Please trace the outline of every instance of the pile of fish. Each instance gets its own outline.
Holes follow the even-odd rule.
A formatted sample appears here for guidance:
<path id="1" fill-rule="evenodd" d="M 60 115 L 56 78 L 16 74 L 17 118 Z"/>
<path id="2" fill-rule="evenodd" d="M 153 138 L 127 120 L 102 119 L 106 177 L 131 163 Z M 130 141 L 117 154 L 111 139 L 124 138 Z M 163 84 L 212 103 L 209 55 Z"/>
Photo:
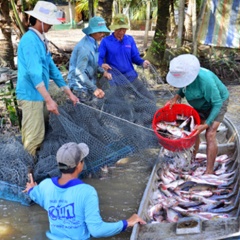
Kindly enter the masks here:
<path id="1" fill-rule="evenodd" d="M 177 139 L 186 137 L 190 135 L 194 129 L 195 125 L 194 117 L 193 116 L 187 117 L 183 115 L 177 115 L 176 117 L 176 121 L 171 122 L 161 121 L 157 123 L 156 128 L 157 132 L 162 136 L 171 139 Z"/>
<path id="2" fill-rule="evenodd" d="M 203 220 L 212 220 L 218 218 L 227 218 L 235 215 L 239 204 L 240 193 L 239 188 L 239 173 L 237 163 L 237 161 L 234 161 L 225 154 L 218 156 L 215 162 L 214 174 L 204 174 L 206 167 L 206 154 L 198 153 L 190 165 L 184 167 L 184 162 L 182 157 L 175 157 L 173 161 L 166 162 L 158 169 L 155 183 L 156 187 L 155 190 L 150 197 L 150 204 L 148 208 L 149 223 L 166 222 L 177 222 L 179 218 L 186 217 L 197 217 Z"/>

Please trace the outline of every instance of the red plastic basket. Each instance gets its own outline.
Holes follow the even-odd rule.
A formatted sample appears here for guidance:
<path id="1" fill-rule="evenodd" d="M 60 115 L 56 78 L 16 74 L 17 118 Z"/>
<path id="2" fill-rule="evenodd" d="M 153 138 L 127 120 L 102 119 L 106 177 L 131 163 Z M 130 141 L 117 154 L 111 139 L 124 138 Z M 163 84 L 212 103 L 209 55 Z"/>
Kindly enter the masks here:
<path id="1" fill-rule="evenodd" d="M 200 119 L 199 115 L 196 110 L 191 107 L 191 106 L 184 104 L 174 104 L 170 110 L 170 104 L 166 105 L 155 113 L 153 118 L 152 127 L 155 133 L 158 138 L 159 142 L 162 146 L 168 150 L 175 152 L 177 151 L 181 151 L 185 149 L 187 149 L 193 146 L 195 142 L 197 136 L 197 132 L 193 131 L 189 136 L 178 139 L 172 139 L 166 138 L 159 134 L 156 128 L 158 122 L 165 121 L 171 122 L 175 121 L 177 117 L 177 115 L 183 115 L 187 117 L 193 116 L 194 120 L 195 120 L 195 124 L 200 124 Z"/>

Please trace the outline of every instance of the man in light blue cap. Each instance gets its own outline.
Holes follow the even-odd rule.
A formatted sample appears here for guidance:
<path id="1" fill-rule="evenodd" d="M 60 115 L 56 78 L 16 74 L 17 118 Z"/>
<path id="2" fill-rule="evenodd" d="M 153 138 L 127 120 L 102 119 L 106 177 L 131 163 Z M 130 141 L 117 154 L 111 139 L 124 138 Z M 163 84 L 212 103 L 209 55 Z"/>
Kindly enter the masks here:
<path id="1" fill-rule="evenodd" d="M 110 32 L 106 26 L 105 22 L 103 18 L 98 16 L 92 17 L 89 22 L 89 26 L 82 30 L 86 35 L 74 48 L 70 60 L 68 79 L 69 86 L 72 90 L 74 94 L 78 97 L 81 102 L 87 103 L 92 100 L 93 96 L 99 98 L 103 98 L 105 94 L 103 90 L 97 87 L 96 83 L 98 72 L 108 79 L 111 79 L 111 74 L 104 70 L 102 67 L 98 66 L 98 58 L 99 54 L 98 49 L 98 42 L 103 38 L 105 33 Z"/>

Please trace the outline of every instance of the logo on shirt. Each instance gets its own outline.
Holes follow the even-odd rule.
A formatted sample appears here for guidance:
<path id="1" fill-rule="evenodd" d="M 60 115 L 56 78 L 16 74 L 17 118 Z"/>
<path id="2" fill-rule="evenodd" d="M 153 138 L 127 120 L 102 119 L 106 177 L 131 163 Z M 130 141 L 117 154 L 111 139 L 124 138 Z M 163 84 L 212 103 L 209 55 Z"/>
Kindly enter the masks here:
<path id="1" fill-rule="evenodd" d="M 131 45 L 125 45 L 126 48 L 131 48 Z"/>
<path id="2" fill-rule="evenodd" d="M 64 206 L 56 206 L 58 207 L 53 206 L 49 207 L 48 212 L 49 217 L 53 220 L 57 220 L 70 219 L 75 218 L 75 214 L 74 203 L 69 204 Z"/>

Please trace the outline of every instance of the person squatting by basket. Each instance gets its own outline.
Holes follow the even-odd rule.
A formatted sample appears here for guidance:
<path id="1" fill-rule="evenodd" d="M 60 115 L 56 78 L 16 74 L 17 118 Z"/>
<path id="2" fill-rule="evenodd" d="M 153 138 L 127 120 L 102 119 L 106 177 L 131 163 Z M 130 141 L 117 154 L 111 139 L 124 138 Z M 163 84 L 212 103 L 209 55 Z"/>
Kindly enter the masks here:
<path id="1" fill-rule="evenodd" d="M 32 175 L 30 175 L 30 182 L 27 182 L 24 192 L 28 193 L 31 199 L 45 209 L 48 213 L 48 217 L 50 225 L 50 229 L 46 234 L 49 239 L 76 239 L 83 240 L 88 239 L 92 236 L 97 238 L 102 237 L 109 237 L 117 234 L 123 231 L 128 227 L 131 227 L 138 223 L 143 224 L 147 223 L 136 214 L 134 214 L 128 219 L 115 222 L 104 222 L 101 217 L 99 207 L 99 200 L 95 188 L 85 183 L 81 180 L 78 177 L 84 168 L 84 159 L 89 153 L 89 147 L 84 143 L 78 143 L 70 142 L 62 145 L 58 150 L 56 154 L 56 159 L 61 173 L 60 177 L 49 178 L 44 180 L 38 185 L 34 182 Z"/>
<path id="2" fill-rule="evenodd" d="M 217 76 L 211 71 L 201 67 L 198 58 L 191 54 L 182 54 L 182 55 L 175 57 L 170 63 L 169 71 L 167 75 L 167 82 L 171 85 L 179 89 L 176 95 L 169 101 L 171 106 L 181 99 L 185 97 L 189 104 L 198 112 L 201 119 L 201 124 L 195 127 L 195 128 L 199 133 L 195 144 L 194 157 L 199 148 L 200 140 L 199 134 L 206 129 L 205 135 L 207 147 L 206 153 L 207 155 L 207 165 L 205 174 L 212 174 L 214 171 L 214 165 L 218 150 L 216 136 L 216 132 L 226 113 L 229 99 L 229 93 L 227 88 Z"/>
<path id="3" fill-rule="evenodd" d="M 125 33 L 129 27 L 128 19 L 126 15 L 122 14 L 116 14 L 113 19 L 112 24 L 108 27 L 114 31 L 112 34 L 102 39 L 102 40 L 99 46 L 99 58 L 98 63 L 107 70 L 110 68 L 116 69 L 122 73 L 127 79 L 136 89 L 140 93 L 144 96 L 151 100 L 154 100 L 154 97 L 148 90 L 144 85 L 143 82 L 138 79 L 138 75 L 133 65 L 134 64 L 147 68 L 150 64 L 150 62 L 141 58 L 137 47 L 133 37 Z M 119 82 L 120 78 L 114 78 L 114 75 L 112 81 L 109 81 L 110 85 L 123 85 L 123 83 Z"/>
<path id="4" fill-rule="evenodd" d="M 53 100 L 48 91 L 49 85 L 49 80 L 51 79 L 56 83 L 58 87 L 62 89 L 75 105 L 79 100 L 71 91 L 65 82 L 59 70 L 53 61 L 48 48 L 47 40 L 44 34 L 50 29 L 52 25 L 61 24 L 57 19 L 56 13 L 58 8 L 52 3 L 39 0 L 32 11 L 26 11 L 26 13 L 30 15 L 30 22 L 31 26 L 27 32 L 21 38 L 18 48 L 18 74 L 16 90 L 17 98 L 22 109 L 22 127 L 21 131 L 22 135 L 22 140 L 24 147 L 31 155 L 35 156 L 37 150 L 40 146 L 44 139 L 45 132 L 44 111 L 45 108 L 44 103 L 45 102 L 47 110 L 55 114 L 59 114 L 57 103 Z"/>
<path id="5" fill-rule="evenodd" d="M 105 33 L 111 32 L 106 26 L 105 21 L 102 17 L 95 16 L 89 20 L 89 26 L 81 30 L 87 35 L 80 40 L 78 44 L 74 48 L 70 59 L 68 79 L 69 87 L 72 89 L 73 93 L 77 95 L 81 102 L 87 102 L 92 100 L 93 96 L 99 98 L 103 98 L 105 94 L 103 90 L 97 87 L 97 83 L 98 73 L 103 74 L 103 76 L 110 80 L 112 75 L 106 71 L 98 65 L 98 58 L 99 54 L 98 49 L 98 42 L 104 37 Z"/>

